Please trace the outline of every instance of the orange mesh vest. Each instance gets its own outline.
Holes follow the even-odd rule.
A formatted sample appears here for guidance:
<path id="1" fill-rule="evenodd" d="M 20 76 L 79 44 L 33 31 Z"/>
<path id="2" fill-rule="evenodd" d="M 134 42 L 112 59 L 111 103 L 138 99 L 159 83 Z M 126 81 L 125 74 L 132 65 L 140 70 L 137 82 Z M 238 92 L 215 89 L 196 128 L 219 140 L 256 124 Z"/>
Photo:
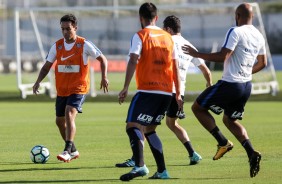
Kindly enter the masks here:
<path id="1" fill-rule="evenodd" d="M 57 61 L 55 66 L 55 70 L 56 86 L 58 96 L 68 96 L 72 94 L 86 94 L 89 89 L 90 80 L 89 75 L 89 64 L 84 66 L 83 58 L 83 54 L 84 38 L 77 36 L 76 42 L 70 51 L 66 51 L 64 47 L 64 39 L 61 39 L 56 42 L 56 47 L 57 55 L 56 57 Z"/>
<path id="2" fill-rule="evenodd" d="M 137 33 L 142 41 L 142 50 L 136 68 L 136 81 L 138 90 L 155 90 L 167 92 L 172 93 L 173 77 L 173 62 L 172 58 L 173 46 L 173 41 L 170 35 L 166 32 L 162 30 L 158 30 L 154 29 L 144 28 Z"/>

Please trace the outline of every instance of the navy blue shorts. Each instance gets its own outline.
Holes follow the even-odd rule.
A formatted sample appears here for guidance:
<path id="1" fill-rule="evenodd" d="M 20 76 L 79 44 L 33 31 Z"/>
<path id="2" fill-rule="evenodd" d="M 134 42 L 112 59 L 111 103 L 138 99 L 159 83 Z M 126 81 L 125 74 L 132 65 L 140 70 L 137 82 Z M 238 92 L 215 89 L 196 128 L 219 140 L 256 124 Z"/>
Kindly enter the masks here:
<path id="1" fill-rule="evenodd" d="M 77 109 L 78 113 L 82 113 L 82 104 L 84 103 L 86 96 L 85 94 L 73 94 L 69 96 L 57 96 L 56 101 L 56 115 L 57 117 L 61 117 L 65 116 L 65 109 L 67 105 L 71 106 Z"/>
<path id="2" fill-rule="evenodd" d="M 169 95 L 151 93 L 141 92 L 137 92 L 133 98 L 129 107 L 126 122 L 135 122 L 145 126 L 150 125 L 157 125 L 161 124 L 161 121 L 164 117 L 167 109 L 172 97 Z"/>
<path id="3" fill-rule="evenodd" d="M 171 102 L 167 110 L 166 115 L 171 118 L 175 118 L 179 117 L 180 114 L 178 105 L 175 97 L 176 95 L 177 94 L 173 93 Z M 185 117 L 184 110 L 183 108 L 181 112 L 183 117 L 183 114 Z M 184 96 L 181 96 L 181 97 L 184 102 Z M 181 117 L 180 119 L 182 119 Z"/>
<path id="4" fill-rule="evenodd" d="M 244 108 L 246 103 L 250 96 L 251 92 L 252 86 L 251 82 L 241 83 L 232 83 L 220 80 L 216 83 L 216 84 L 208 88 L 203 92 L 202 92 L 196 100 L 201 107 L 207 108 L 214 112 L 215 114 L 219 114 L 224 111 L 224 114 L 228 116 L 229 118 L 234 119 L 240 119 L 241 121 L 244 112 Z"/>

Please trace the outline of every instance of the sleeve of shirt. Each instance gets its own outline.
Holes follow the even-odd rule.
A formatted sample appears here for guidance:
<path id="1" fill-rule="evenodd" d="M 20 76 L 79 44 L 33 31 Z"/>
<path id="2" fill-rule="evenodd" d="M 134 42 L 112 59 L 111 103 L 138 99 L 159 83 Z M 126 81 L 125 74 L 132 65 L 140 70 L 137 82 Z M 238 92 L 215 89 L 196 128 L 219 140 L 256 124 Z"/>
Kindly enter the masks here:
<path id="1" fill-rule="evenodd" d="M 49 62 L 54 63 L 54 62 L 56 59 L 56 53 L 57 55 L 56 50 L 56 43 L 54 43 L 51 47 L 46 57 L 46 60 Z"/>
<path id="2" fill-rule="evenodd" d="M 98 57 L 103 53 L 97 48 L 95 44 L 88 40 L 85 40 L 84 46 L 83 57 L 84 65 L 87 65 L 88 63 L 88 57 L 91 56 L 91 57 L 96 59 Z"/>
<path id="3" fill-rule="evenodd" d="M 258 53 L 258 55 L 265 55 L 266 54 L 266 50 L 265 41 L 264 39 L 263 44 Z"/>
<path id="4" fill-rule="evenodd" d="M 132 53 L 139 55 L 140 55 L 142 48 L 142 42 L 138 34 L 136 33 L 135 33 L 131 40 L 131 44 L 129 52 L 129 55 Z"/>
<path id="5" fill-rule="evenodd" d="M 199 66 L 206 63 L 205 62 L 203 59 L 199 58 L 193 58 L 191 61 L 194 65 L 198 67 Z M 193 46 L 190 42 L 189 45 L 197 51 L 198 51 L 196 47 L 194 47 L 194 44 Z"/>
<path id="6" fill-rule="evenodd" d="M 99 57 L 102 53 L 96 46 L 96 45 L 91 42 L 92 41 L 86 40 L 85 39 L 84 48 L 84 54 L 88 55 L 86 56 L 90 56 L 94 58 L 95 58 Z"/>
<path id="7" fill-rule="evenodd" d="M 238 43 L 239 39 L 239 37 L 237 33 L 236 32 L 235 28 L 234 27 L 230 29 L 229 30 L 226 35 L 225 40 L 225 41 L 222 47 L 225 48 L 229 49 L 233 51 L 234 51 L 235 48 Z"/>

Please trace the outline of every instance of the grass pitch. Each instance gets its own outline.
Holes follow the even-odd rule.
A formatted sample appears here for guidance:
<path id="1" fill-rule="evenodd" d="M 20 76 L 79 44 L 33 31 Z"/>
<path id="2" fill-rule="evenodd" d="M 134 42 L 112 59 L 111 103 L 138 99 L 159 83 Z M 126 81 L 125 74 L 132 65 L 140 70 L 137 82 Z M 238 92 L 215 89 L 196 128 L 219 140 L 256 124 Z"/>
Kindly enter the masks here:
<path id="1" fill-rule="evenodd" d="M 129 103 L 122 104 L 121 106 L 117 103 L 104 103 L 86 101 L 83 108 L 83 114 L 79 114 L 76 121 L 77 131 L 75 142 L 82 157 L 69 163 L 62 163 L 56 159 L 56 155 L 65 147 L 55 123 L 54 102 L 1 102 L 0 143 L 0 183 L 120 183 L 119 176 L 131 170 L 127 168 L 114 168 L 115 163 L 123 161 L 131 156 L 128 138 L 125 132 L 125 119 Z M 136 178 L 131 182 L 138 183 L 167 183 L 180 184 L 189 183 L 198 184 L 203 183 L 209 184 L 213 183 L 220 184 L 232 183 L 236 184 L 261 183 L 282 183 L 282 160 L 281 156 L 282 148 L 281 144 L 282 136 L 281 111 L 281 102 L 249 102 L 246 107 L 243 123 L 247 129 L 254 147 L 262 153 L 261 172 L 254 178 L 249 178 L 249 166 L 245 151 L 240 144 L 221 123 L 222 116 L 215 116 L 219 126 L 224 134 L 235 144 L 234 149 L 218 161 L 213 161 L 212 158 L 216 150 L 216 142 L 210 134 L 200 125 L 190 111 L 191 102 L 184 105 L 187 118 L 180 122 L 187 131 L 196 151 L 202 155 L 203 159 L 199 165 L 189 166 L 188 155 L 183 146 L 166 126 L 164 122 L 157 130 L 163 144 L 167 168 L 172 178 L 168 180 L 147 180 L 148 177 Z M 37 144 L 43 144 L 48 148 L 51 154 L 49 161 L 45 164 L 33 164 L 29 157 L 30 149 Z M 145 147 L 145 161 L 150 171 L 149 177 L 156 171 L 155 163 L 147 143 Z"/>

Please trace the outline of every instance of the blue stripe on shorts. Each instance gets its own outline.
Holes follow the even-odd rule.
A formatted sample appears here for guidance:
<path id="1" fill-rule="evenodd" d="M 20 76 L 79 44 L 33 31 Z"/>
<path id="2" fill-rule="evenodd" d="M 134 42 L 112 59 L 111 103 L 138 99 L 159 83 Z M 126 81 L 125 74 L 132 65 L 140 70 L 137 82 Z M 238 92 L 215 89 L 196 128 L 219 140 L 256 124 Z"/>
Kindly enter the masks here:
<path id="1" fill-rule="evenodd" d="M 133 110 L 136 104 L 137 99 L 138 99 L 140 94 L 138 92 L 135 97 L 134 98 L 134 99 L 131 103 L 130 108 L 128 113 L 128 117 L 127 122 L 132 122 Z"/>
<path id="2" fill-rule="evenodd" d="M 218 89 L 218 88 L 222 83 L 224 81 L 220 81 L 217 83 L 216 84 L 212 90 L 211 91 L 202 102 L 200 105 L 200 106 L 205 107 L 205 106 L 207 102 L 211 97 L 211 96 L 215 94 L 215 93 Z"/>

